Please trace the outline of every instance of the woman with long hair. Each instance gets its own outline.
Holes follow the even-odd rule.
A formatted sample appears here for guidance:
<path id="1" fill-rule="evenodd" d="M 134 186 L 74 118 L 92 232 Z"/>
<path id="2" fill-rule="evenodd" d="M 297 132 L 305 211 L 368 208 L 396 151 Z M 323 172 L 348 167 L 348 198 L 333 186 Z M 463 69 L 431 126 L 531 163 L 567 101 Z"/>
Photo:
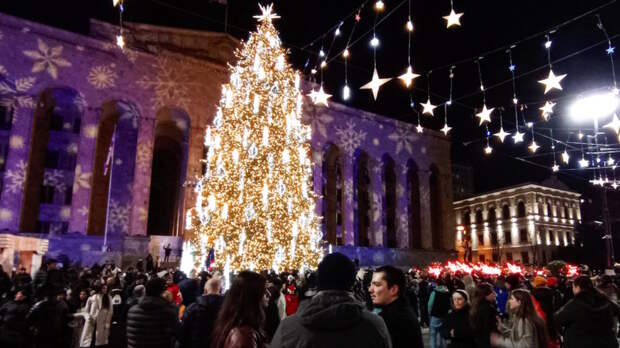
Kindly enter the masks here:
<path id="1" fill-rule="evenodd" d="M 263 332 L 265 317 L 264 307 L 268 298 L 266 287 L 266 279 L 258 273 L 247 271 L 243 271 L 237 275 L 226 295 L 221 309 L 218 315 L 217 323 L 214 330 L 212 348 L 260 348 L 265 347 L 265 335 Z"/>
<path id="2" fill-rule="evenodd" d="M 507 348 L 517 347 L 522 348 L 548 348 L 548 339 L 545 324 L 535 310 L 530 292 L 524 289 L 516 289 L 512 291 L 508 301 L 508 306 L 511 313 L 511 326 L 502 330 L 503 334 L 492 333 L 490 338 L 492 346 Z"/>
<path id="3" fill-rule="evenodd" d="M 457 289 L 452 295 L 452 309 L 446 318 L 441 328 L 441 335 L 449 342 L 447 346 L 449 348 L 475 348 L 476 346 L 469 316 L 470 306 L 468 293 L 463 289 Z"/>
<path id="4" fill-rule="evenodd" d="M 85 311 L 85 324 L 80 339 L 80 347 L 91 347 L 93 338 L 95 347 L 103 347 L 107 346 L 110 332 L 110 327 L 113 311 L 110 298 L 107 289 L 107 285 L 102 285 L 102 282 L 96 281 L 92 288 L 93 295 L 90 296 L 86 302 Z"/>
<path id="5" fill-rule="evenodd" d="M 485 282 L 477 284 L 474 295 L 470 312 L 470 319 L 474 334 L 474 338 L 476 343 L 476 347 L 483 348 L 491 347 L 490 340 L 491 333 L 497 331 L 497 323 L 498 313 L 496 305 L 496 296 L 493 287 L 490 283 Z"/>

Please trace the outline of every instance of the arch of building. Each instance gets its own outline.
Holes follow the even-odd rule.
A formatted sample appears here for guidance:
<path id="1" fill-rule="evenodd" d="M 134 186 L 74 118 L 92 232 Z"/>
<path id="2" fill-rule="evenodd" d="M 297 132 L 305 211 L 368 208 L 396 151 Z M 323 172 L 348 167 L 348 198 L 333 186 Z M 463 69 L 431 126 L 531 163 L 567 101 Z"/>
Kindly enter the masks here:
<path id="1" fill-rule="evenodd" d="M 358 150 L 355 155 L 354 174 L 354 184 L 355 218 L 355 241 L 358 246 L 370 246 L 376 243 L 375 241 L 371 244 L 369 232 L 370 226 L 370 199 L 369 192 L 372 186 L 371 185 L 370 175 L 369 171 L 370 161 L 368 154 L 364 151 Z"/>

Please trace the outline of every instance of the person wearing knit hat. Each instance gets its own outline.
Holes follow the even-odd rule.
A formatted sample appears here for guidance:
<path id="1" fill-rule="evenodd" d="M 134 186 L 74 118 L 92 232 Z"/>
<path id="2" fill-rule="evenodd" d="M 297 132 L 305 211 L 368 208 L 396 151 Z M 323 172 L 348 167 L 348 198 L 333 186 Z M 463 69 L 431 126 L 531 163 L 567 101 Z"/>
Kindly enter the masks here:
<path id="1" fill-rule="evenodd" d="M 470 300 L 468 292 L 462 289 L 456 289 L 455 292 L 456 293 L 460 294 L 465 300 L 468 304 Z"/>
<path id="2" fill-rule="evenodd" d="M 452 304 L 453 310 L 449 312 L 442 325 L 441 330 L 441 334 L 448 342 L 448 348 L 475 347 L 476 345 L 469 315 L 470 310 L 469 297 L 468 292 L 462 289 L 457 289 L 452 295 Z"/>
<path id="3" fill-rule="evenodd" d="M 537 288 L 542 286 L 546 286 L 547 281 L 544 277 L 540 276 L 537 276 L 533 279 L 532 284 L 534 288 Z"/>

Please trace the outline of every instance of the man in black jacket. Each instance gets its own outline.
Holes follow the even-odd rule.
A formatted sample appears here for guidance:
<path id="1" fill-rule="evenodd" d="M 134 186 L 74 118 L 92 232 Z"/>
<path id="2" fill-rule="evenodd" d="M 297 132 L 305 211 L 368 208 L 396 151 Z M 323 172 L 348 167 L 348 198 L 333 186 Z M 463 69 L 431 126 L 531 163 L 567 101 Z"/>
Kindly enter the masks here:
<path id="1" fill-rule="evenodd" d="M 127 320 L 127 340 L 129 348 L 145 347 L 154 348 L 168 348 L 172 347 L 174 335 L 178 332 L 178 324 L 176 308 L 161 296 L 166 289 L 166 283 L 164 279 L 160 278 L 155 278 L 150 280 L 146 284 L 146 296 L 136 305 L 129 310 Z"/>
<path id="2" fill-rule="evenodd" d="M 221 290 L 221 280 L 217 277 L 213 277 L 206 282 L 203 295 L 199 297 L 185 310 L 181 327 L 181 332 L 179 336 L 183 341 L 183 348 L 208 348 L 210 345 L 211 337 L 216 319 L 223 302 L 223 296 L 220 294 Z"/>
<path id="3" fill-rule="evenodd" d="M 45 282 L 39 288 L 40 294 L 45 298 L 36 303 L 30 310 L 26 317 L 26 324 L 31 330 L 33 348 L 51 348 L 66 347 L 68 343 L 69 338 L 64 334 L 68 332 L 68 324 L 70 317 L 67 306 L 63 303 L 57 300 L 57 296 L 59 293 L 55 285 Z"/>
<path id="4" fill-rule="evenodd" d="M 424 347 L 422 337 L 419 321 L 413 312 L 406 299 L 406 281 L 404 273 L 400 270 L 392 266 L 382 266 L 374 272 L 371 284 L 369 288 L 370 295 L 375 306 L 381 309 L 380 315 L 386 323 L 391 339 L 393 348 L 406 347 Z"/>

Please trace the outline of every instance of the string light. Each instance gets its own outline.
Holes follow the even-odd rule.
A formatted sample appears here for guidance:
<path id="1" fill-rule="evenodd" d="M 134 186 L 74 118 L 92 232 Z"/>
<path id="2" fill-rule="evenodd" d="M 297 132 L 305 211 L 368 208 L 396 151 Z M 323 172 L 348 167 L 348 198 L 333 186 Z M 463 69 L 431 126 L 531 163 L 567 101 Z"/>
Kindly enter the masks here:
<path id="1" fill-rule="evenodd" d="M 547 51 L 548 64 L 549 68 L 549 73 L 546 79 L 540 80 L 539 83 L 545 85 L 545 89 L 544 94 L 546 94 L 553 89 L 563 90 L 560 83 L 567 75 L 565 74 L 556 76 L 553 71 L 550 56 L 551 42 L 549 33 L 546 36 L 547 41 L 545 43 L 545 47 Z"/>
<path id="2" fill-rule="evenodd" d="M 511 133 L 506 133 L 503 127 L 503 121 L 502 108 L 500 108 L 499 110 L 500 116 L 499 114 L 500 122 L 500 131 L 494 134 L 494 135 L 498 137 L 501 143 L 503 143 L 505 138 Z"/>
<path id="3" fill-rule="evenodd" d="M 411 34 L 413 27 L 411 20 L 411 0 L 409 0 L 409 18 L 407 23 L 408 35 L 408 66 L 405 73 L 399 76 L 399 77 L 404 83 L 407 88 L 411 86 L 413 80 L 420 76 L 420 75 L 413 72 L 411 60 Z"/>
<path id="4" fill-rule="evenodd" d="M 119 48 L 124 49 L 125 45 L 125 41 L 123 35 L 123 21 L 124 5 L 123 0 L 113 0 L 113 7 L 117 7 L 118 5 L 119 11 L 119 33 L 116 37 L 116 44 Z"/>
<path id="5" fill-rule="evenodd" d="M 376 100 L 378 95 L 379 90 L 382 85 L 388 82 L 392 78 L 380 78 L 378 74 L 377 69 L 376 49 L 379 44 L 377 37 L 376 39 L 376 34 L 374 31 L 376 25 L 373 29 L 373 38 L 371 41 L 371 45 L 373 48 L 373 58 L 374 68 L 373 75 L 371 81 L 359 88 L 362 89 L 370 89 L 373 94 L 374 100 Z"/>
<path id="6" fill-rule="evenodd" d="M 377 12 L 381 12 L 385 9 L 385 5 L 383 1 L 379 0 L 377 2 L 376 0 L 374 7 Z"/>
<path id="7" fill-rule="evenodd" d="M 447 28 L 461 26 L 460 21 L 460 17 L 464 14 L 462 13 L 456 13 L 454 9 L 453 0 L 450 1 L 451 5 L 451 10 L 449 14 L 449 15 L 442 17 L 446 20 L 446 24 Z"/>
<path id="8" fill-rule="evenodd" d="M 486 125 L 486 145 L 484 149 L 484 153 L 487 155 L 489 155 L 492 153 L 493 149 L 490 145 L 490 143 L 489 139 L 491 135 L 491 134 L 488 128 L 488 125 Z"/>
<path id="9" fill-rule="evenodd" d="M 529 128 L 531 128 L 531 132 L 532 140 L 528 148 L 532 153 L 536 153 L 540 146 L 536 143 L 535 138 L 533 126 Z"/>
<path id="10" fill-rule="evenodd" d="M 551 128 L 550 131 L 551 147 L 553 154 L 553 162 L 552 171 L 554 172 L 558 172 L 559 170 L 559 165 L 558 165 L 556 160 L 555 141 L 553 137 L 553 131 Z"/>
<path id="11" fill-rule="evenodd" d="M 480 119 L 479 125 L 486 123 L 491 123 L 491 115 L 494 109 L 495 108 L 488 109 L 486 105 L 486 95 L 484 86 L 482 76 L 480 61 L 484 57 L 481 57 L 475 61 L 478 69 L 478 75 L 480 84 L 480 88 L 483 98 L 483 106 L 481 111 L 475 115 Z"/>
<path id="12" fill-rule="evenodd" d="M 444 125 L 441 131 L 447 136 L 449 131 L 452 129 L 448 124 L 448 102 L 447 102 L 445 103 L 444 104 Z M 448 101 L 452 100 L 453 87 L 454 71 L 454 66 L 450 68 L 449 74 L 450 84 L 449 93 L 449 97 Z"/>

